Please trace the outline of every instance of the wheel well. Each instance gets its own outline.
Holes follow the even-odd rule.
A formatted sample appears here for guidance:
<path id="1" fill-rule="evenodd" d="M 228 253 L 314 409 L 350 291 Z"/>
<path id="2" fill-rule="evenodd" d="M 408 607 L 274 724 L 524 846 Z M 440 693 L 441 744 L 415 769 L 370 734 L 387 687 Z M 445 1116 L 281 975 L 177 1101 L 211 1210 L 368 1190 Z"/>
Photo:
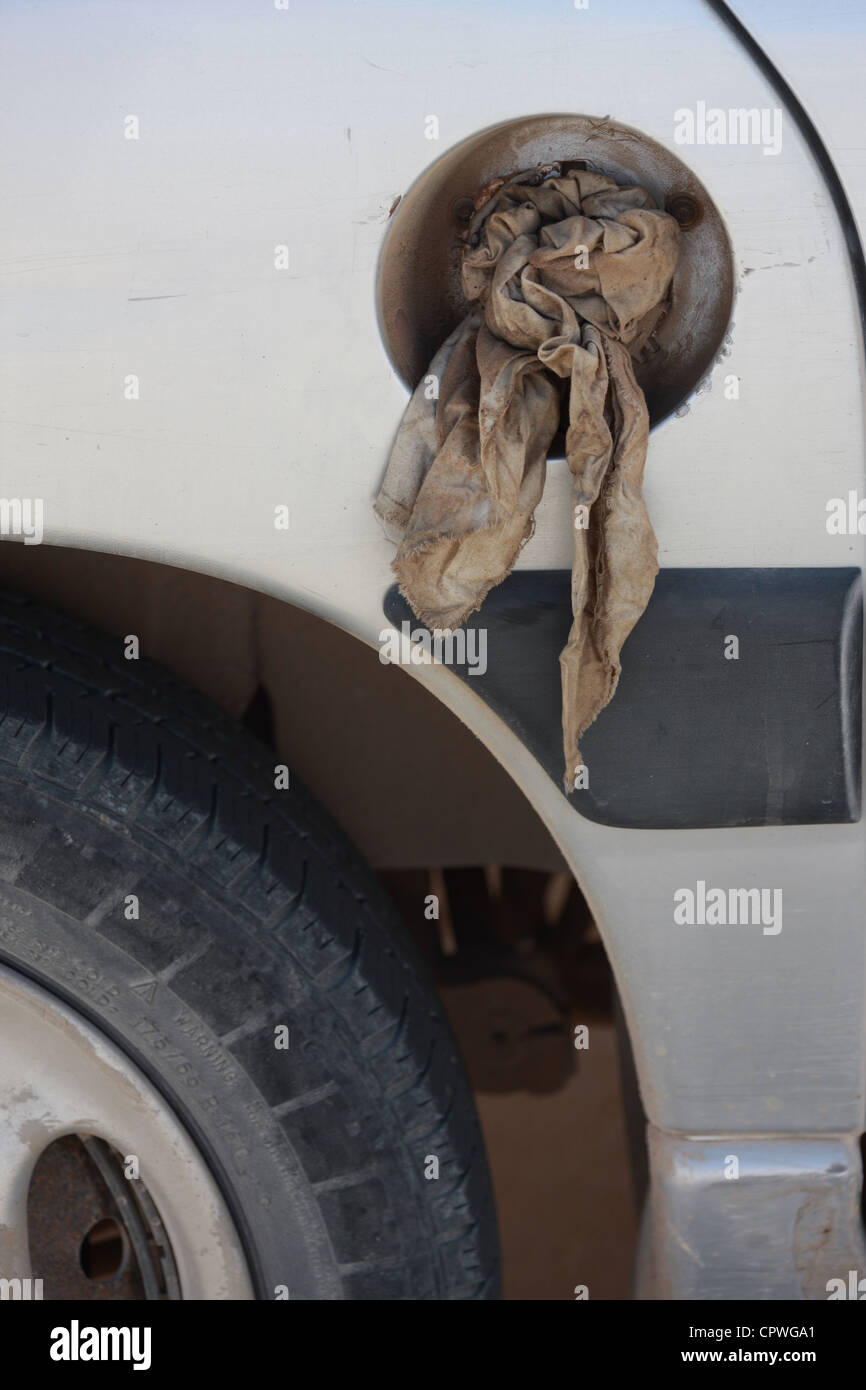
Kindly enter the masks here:
<path id="1" fill-rule="evenodd" d="M 138 635 L 141 653 L 168 668 L 270 743 L 334 816 L 374 868 L 398 868 L 489 863 L 554 870 L 565 867 L 553 840 L 522 792 L 477 738 L 451 712 L 397 666 L 383 665 L 368 646 L 329 622 L 287 602 L 225 580 L 148 560 L 62 547 L 31 548 L 9 543 L 0 548 L 0 586 L 47 602 L 116 636 Z"/>

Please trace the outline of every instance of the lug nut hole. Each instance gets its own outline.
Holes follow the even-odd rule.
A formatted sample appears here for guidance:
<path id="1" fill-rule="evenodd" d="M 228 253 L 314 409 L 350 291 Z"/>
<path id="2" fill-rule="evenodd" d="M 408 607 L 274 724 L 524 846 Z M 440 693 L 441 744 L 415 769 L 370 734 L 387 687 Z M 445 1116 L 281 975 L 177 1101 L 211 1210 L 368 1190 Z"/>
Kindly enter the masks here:
<path id="1" fill-rule="evenodd" d="M 82 1242 L 80 1254 L 80 1264 L 87 1278 L 95 1282 L 108 1282 L 121 1272 L 125 1261 L 126 1247 L 123 1229 L 115 1219 L 107 1218 L 99 1221 L 89 1230 Z"/>

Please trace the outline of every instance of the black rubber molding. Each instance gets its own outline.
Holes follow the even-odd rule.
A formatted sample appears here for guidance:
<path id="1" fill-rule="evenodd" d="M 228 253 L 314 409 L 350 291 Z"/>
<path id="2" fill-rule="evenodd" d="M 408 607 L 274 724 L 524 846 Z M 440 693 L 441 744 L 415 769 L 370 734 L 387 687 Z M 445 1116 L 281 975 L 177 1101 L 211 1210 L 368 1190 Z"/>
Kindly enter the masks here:
<path id="1" fill-rule="evenodd" d="M 649 606 L 623 648 L 623 674 L 616 695 L 581 741 L 590 784 L 569 797 L 577 809 L 591 820 L 622 827 L 657 829 L 849 822 L 859 818 L 862 615 L 860 570 L 849 568 L 684 569 L 661 570 Z M 470 656 L 483 650 L 487 661 L 453 666 L 507 723 L 562 786 L 561 697 L 558 657 L 571 627 L 569 571 L 518 571 L 494 590 L 467 626 L 477 630 Z M 395 585 L 386 596 L 385 613 L 395 626 L 420 627 Z"/>

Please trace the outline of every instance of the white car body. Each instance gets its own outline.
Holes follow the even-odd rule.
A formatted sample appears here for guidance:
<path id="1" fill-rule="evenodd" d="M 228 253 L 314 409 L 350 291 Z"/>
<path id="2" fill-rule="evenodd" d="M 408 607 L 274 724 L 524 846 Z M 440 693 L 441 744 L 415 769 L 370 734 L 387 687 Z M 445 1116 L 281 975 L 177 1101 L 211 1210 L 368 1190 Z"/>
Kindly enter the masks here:
<path id="1" fill-rule="evenodd" d="M 184 0 L 174 3 L 6 2 L 3 7 L 2 490 L 6 499 L 43 499 L 46 543 L 145 558 L 229 579 L 303 608 L 378 647 L 393 552 L 371 510 L 408 392 L 385 352 L 375 306 L 377 267 L 393 204 L 446 150 L 497 123 L 557 111 L 612 117 L 675 152 L 703 183 L 726 222 L 737 284 L 728 349 L 688 408 L 652 429 L 645 489 L 664 568 L 863 567 L 866 536 L 828 532 L 827 501 L 864 495 L 864 331 L 846 236 L 825 177 L 785 101 L 715 8 L 698 0 L 573 4 L 569 1 L 440 3 Z M 447 667 L 424 664 L 411 671 L 471 729 L 516 780 L 554 837 L 595 912 L 625 1005 L 650 1129 L 653 1181 L 637 1287 L 643 1297 L 826 1297 L 827 1280 L 866 1266 L 858 1208 L 866 1078 L 866 847 L 863 822 L 664 830 L 621 829 L 584 818 L 506 722 Z M 857 0 L 817 13 L 812 5 L 738 0 L 736 11 L 808 112 L 862 225 L 866 204 L 864 20 Z M 775 935 L 683 927 L 673 919 L 673 894 L 696 882 L 769 886 L 784 895 L 784 928 Z M 698 107 L 782 109 L 782 147 L 675 143 L 675 112 Z M 552 461 L 534 535 L 519 557 L 522 570 L 567 570 L 571 564 L 568 468 Z M 289 529 L 274 526 L 277 507 L 289 507 Z M 724 379 L 738 377 L 739 398 L 725 396 Z M 738 1158 L 738 1182 L 725 1175 L 729 1155 Z"/>

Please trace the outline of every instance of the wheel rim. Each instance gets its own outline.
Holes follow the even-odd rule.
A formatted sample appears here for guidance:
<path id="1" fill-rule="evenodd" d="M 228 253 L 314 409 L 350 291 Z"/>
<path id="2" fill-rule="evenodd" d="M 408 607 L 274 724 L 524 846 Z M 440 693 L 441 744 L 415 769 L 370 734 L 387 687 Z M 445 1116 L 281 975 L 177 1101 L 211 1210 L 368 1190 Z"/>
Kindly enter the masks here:
<path id="1" fill-rule="evenodd" d="M 34 1168 L 46 1149 L 63 1136 L 77 1135 L 110 1191 L 135 1259 L 142 1259 L 145 1243 L 159 1247 L 161 1279 L 143 1273 L 144 1298 L 252 1299 L 252 1285 L 241 1243 L 224 1201 L 201 1154 L 152 1084 L 119 1048 L 78 1013 L 30 980 L 0 965 L 0 1279 L 13 1280 L 40 1279 L 43 1272 L 32 1267 L 28 1219 L 28 1200 Z M 138 1179 L 125 1177 L 116 1157 L 138 1159 Z M 57 1216 L 68 1224 L 75 1214 L 66 1210 Z M 55 1287 L 63 1273 L 51 1272 Z"/>

